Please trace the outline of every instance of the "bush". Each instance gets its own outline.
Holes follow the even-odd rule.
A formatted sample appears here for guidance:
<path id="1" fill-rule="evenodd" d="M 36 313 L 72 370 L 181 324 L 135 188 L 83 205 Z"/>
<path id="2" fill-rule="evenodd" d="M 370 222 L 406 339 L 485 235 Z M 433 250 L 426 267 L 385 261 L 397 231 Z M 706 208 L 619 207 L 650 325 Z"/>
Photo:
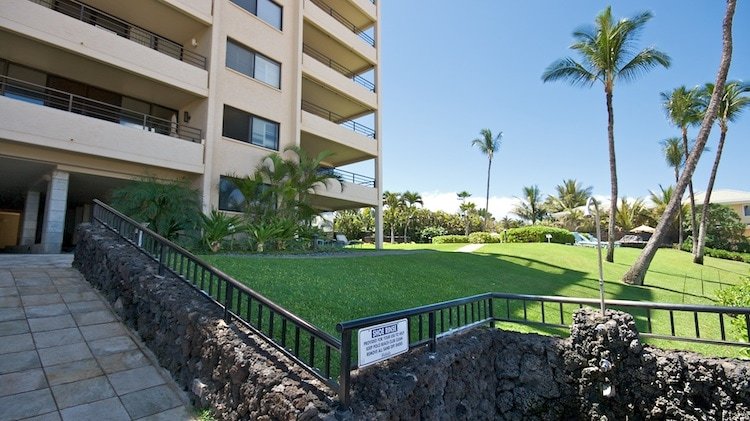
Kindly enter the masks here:
<path id="1" fill-rule="evenodd" d="M 421 230 L 420 235 L 420 241 L 429 243 L 434 237 L 443 236 L 447 234 L 447 230 L 445 228 L 438 226 L 429 226 Z"/>
<path id="2" fill-rule="evenodd" d="M 574 243 L 574 238 L 572 233 L 564 229 L 547 226 L 532 225 L 508 230 L 505 233 L 505 241 L 509 243 L 520 243 L 543 242 L 547 242 L 546 234 L 552 234 L 551 243 L 570 244 Z"/>
<path id="3" fill-rule="evenodd" d="M 750 253 L 743 253 L 705 247 L 704 250 L 704 256 L 712 257 L 721 259 L 737 261 L 741 262 L 750 263 Z M 683 251 L 692 252 L 692 243 L 688 238 L 683 244 L 681 248 Z"/>
<path id="4" fill-rule="evenodd" d="M 725 288 L 715 293 L 720 304 L 724 306 L 737 307 L 750 307 L 750 277 L 743 279 L 740 284 Z M 731 324 L 734 330 L 744 341 L 748 341 L 748 336 L 744 317 L 735 317 L 731 318 Z M 750 357 L 750 350 L 744 350 L 746 355 Z"/>
<path id="5" fill-rule="evenodd" d="M 474 232 L 469 235 L 468 239 L 470 243 L 478 244 L 499 243 L 501 242 L 501 237 L 497 234 L 485 232 Z"/>
<path id="6" fill-rule="evenodd" d="M 469 237 L 464 235 L 444 235 L 442 236 L 437 236 L 432 238 L 432 243 L 435 244 L 462 243 L 469 243 Z"/>

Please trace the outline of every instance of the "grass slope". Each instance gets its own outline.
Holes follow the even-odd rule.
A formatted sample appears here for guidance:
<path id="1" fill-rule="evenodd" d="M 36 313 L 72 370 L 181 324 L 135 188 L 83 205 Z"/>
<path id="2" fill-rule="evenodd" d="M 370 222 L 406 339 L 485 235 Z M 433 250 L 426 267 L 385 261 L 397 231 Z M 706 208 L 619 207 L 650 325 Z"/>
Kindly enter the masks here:
<path id="1" fill-rule="evenodd" d="M 335 324 L 341 321 L 492 291 L 541 295 L 558 295 L 572 297 L 598 297 L 598 271 L 595 249 L 553 244 L 488 244 L 473 253 L 456 253 L 461 244 L 407 245 L 388 248 L 404 250 L 403 254 L 380 255 L 375 250 L 362 256 L 276 258 L 252 256 L 205 256 L 206 260 L 250 287 L 325 330 L 335 334 Z M 652 264 L 643 287 L 624 285 L 619 280 L 641 251 L 634 249 L 617 249 L 614 263 L 605 262 L 604 273 L 607 298 L 693 304 L 714 304 L 715 291 L 729 284 L 738 283 L 742 276 L 750 276 L 750 264 L 707 258 L 704 266 L 693 264 L 690 253 L 667 249 L 660 250 Z M 714 346 L 696 345 L 689 348 L 714 354 L 733 355 L 737 353 Z M 692 322 L 686 315 L 675 320 L 679 326 L 692 329 Z M 701 335 L 718 334 L 718 321 L 715 327 L 703 331 Z M 656 316 L 653 323 L 661 325 L 670 323 L 665 318 Z M 646 323 L 644 314 L 639 321 L 639 328 Z"/>

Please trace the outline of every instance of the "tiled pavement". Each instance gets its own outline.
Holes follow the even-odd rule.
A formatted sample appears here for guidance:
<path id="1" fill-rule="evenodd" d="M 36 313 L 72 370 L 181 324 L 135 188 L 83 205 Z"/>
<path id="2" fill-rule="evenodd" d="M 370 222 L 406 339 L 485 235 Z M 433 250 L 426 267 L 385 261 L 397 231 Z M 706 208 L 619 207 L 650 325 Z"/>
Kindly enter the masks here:
<path id="1" fill-rule="evenodd" d="M 151 353 L 118 320 L 105 300 L 71 266 L 72 255 L 0 255 L 0 420 L 170 420 L 191 419 L 191 413 L 179 388 L 164 370 L 159 367 Z"/>

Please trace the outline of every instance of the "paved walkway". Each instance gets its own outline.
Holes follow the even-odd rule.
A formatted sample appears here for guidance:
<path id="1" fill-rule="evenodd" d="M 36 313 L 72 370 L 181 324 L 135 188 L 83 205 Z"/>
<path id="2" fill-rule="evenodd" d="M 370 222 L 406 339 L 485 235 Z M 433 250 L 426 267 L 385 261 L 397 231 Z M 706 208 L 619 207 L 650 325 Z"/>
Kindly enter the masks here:
<path id="1" fill-rule="evenodd" d="M 183 420 L 191 417 L 184 395 L 147 349 L 116 317 L 108 303 L 71 267 L 72 255 L 0 255 L 0 421 L 23 420 Z"/>
<path id="2" fill-rule="evenodd" d="M 456 250 L 458 252 L 470 253 L 476 251 L 484 246 L 484 244 L 471 244 L 464 246 Z"/>

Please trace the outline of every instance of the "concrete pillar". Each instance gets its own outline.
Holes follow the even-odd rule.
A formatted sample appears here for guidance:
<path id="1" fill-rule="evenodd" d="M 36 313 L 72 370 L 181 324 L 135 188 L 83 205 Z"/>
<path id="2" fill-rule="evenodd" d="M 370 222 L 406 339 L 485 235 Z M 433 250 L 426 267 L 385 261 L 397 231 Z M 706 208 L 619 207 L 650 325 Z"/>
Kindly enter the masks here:
<path id="1" fill-rule="evenodd" d="M 54 170 L 49 181 L 47 190 L 45 212 L 43 221 L 42 242 L 42 253 L 60 253 L 62 245 L 66 211 L 67 207 L 67 198 L 69 178 L 69 173 L 62 171 Z"/>
<path id="2" fill-rule="evenodd" d="M 28 190 L 26 196 L 22 224 L 19 241 L 19 245 L 32 245 L 35 243 L 37 227 L 37 222 L 40 198 L 40 192 Z"/>

